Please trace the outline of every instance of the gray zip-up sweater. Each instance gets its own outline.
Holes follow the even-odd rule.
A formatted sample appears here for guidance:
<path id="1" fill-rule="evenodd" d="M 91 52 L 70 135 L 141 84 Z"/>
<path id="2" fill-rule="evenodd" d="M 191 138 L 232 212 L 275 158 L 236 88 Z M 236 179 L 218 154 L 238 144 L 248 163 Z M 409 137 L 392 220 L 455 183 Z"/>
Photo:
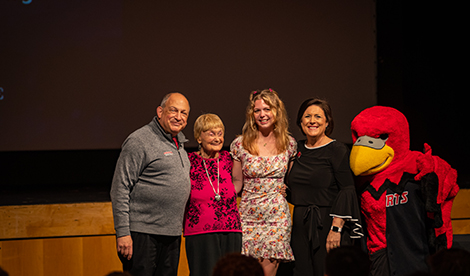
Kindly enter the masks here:
<path id="1" fill-rule="evenodd" d="M 182 234 L 182 226 L 185 206 L 189 196 L 191 187 L 189 175 L 190 171 L 190 163 L 183 145 L 187 140 L 182 133 L 178 133 L 179 148 L 178 150 L 170 134 L 165 133 L 155 117 L 150 123 L 130 134 L 124 142 L 116 167 L 111 188 L 111 197 L 115 228 L 117 237 L 130 235 L 130 231 L 151 234 L 173 236 L 178 236 Z"/>

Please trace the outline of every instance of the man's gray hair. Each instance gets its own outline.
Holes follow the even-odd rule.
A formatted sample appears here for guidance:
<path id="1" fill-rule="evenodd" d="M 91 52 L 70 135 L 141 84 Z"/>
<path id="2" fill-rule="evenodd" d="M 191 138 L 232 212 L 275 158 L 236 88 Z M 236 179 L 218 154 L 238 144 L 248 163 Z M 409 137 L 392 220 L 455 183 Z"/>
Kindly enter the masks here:
<path id="1" fill-rule="evenodd" d="M 160 105 L 163 109 L 165 107 L 166 103 L 171 95 L 177 92 L 172 92 L 167 94 L 166 94 L 162 100 Z"/>
<path id="2" fill-rule="evenodd" d="M 166 103 L 172 94 L 180 94 L 184 96 L 182 93 L 175 91 L 173 92 L 171 92 L 165 95 L 162 100 L 160 104 L 161 107 L 164 108 L 166 104 Z"/>

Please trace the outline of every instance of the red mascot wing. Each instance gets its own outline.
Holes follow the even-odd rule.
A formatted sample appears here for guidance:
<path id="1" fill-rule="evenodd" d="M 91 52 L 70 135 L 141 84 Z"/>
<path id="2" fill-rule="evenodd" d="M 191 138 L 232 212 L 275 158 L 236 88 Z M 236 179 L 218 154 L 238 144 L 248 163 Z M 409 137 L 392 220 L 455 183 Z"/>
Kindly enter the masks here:
<path id="1" fill-rule="evenodd" d="M 446 238 L 447 248 L 452 247 L 453 236 L 451 218 L 451 213 L 453 202 L 459 190 L 457 183 L 457 171 L 450 166 L 446 161 L 437 156 L 433 156 L 431 148 L 428 144 L 425 144 L 425 155 L 428 160 L 431 156 L 432 164 L 432 171 L 437 175 L 438 181 L 438 187 L 436 204 L 440 205 L 440 218 L 435 217 L 434 213 L 429 212 L 428 216 L 436 220 L 435 231 L 436 238 L 444 234 Z M 424 171 L 427 170 L 423 168 Z"/>

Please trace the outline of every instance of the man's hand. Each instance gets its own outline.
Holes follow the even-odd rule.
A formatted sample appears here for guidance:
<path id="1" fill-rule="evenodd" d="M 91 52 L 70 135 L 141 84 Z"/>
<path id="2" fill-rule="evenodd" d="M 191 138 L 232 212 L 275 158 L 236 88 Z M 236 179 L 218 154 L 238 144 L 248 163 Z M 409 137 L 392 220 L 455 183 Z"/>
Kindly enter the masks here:
<path id="1" fill-rule="evenodd" d="M 117 238 L 117 250 L 125 259 L 126 257 L 128 261 L 129 260 L 132 258 L 133 252 L 133 244 L 132 239 L 130 235 L 126 235 L 128 236 L 124 236 Z"/>

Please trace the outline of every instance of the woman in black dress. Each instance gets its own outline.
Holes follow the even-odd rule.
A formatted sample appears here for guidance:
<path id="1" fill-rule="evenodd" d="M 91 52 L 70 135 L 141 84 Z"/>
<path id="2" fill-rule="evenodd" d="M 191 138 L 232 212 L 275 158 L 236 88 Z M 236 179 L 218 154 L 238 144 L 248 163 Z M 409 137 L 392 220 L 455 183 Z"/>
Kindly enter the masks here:
<path id="1" fill-rule="evenodd" d="M 288 197 L 289 202 L 294 205 L 293 226 L 291 244 L 296 261 L 295 260 L 294 276 L 315 275 L 324 275 L 324 266 L 326 254 L 331 249 L 343 245 L 350 245 L 354 242 L 350 239 L 362 237 L 360 221 L 360 213 L 356 195 L 353 177 L 349 165 L 349 150 L 346 145 L 329 137 L 332 133 L 334 124 L 329 104 L 325 101 L 320 99 L 308 99 L 302 103 L 297 116 L 297 124 L 307 139 L 298 142 L 298 151 L 287 177 Z"/>

